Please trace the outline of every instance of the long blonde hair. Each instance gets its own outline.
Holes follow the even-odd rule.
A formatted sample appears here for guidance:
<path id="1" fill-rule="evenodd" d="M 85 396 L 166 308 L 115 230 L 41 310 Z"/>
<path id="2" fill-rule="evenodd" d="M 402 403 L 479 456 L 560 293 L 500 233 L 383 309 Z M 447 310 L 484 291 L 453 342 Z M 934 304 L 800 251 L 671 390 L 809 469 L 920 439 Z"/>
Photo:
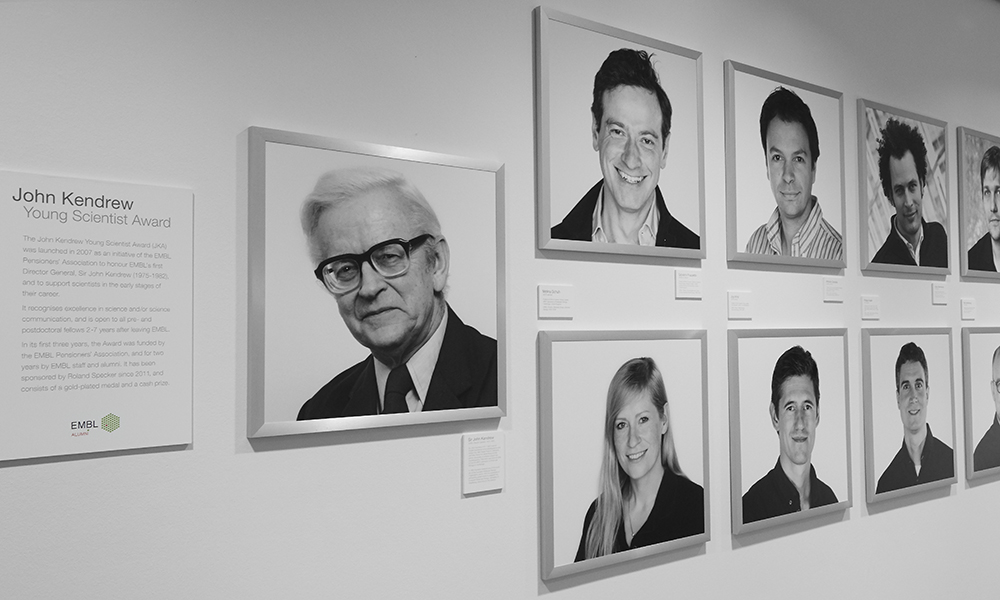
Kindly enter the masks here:
<path id="1" fill-rule="evenodd" d="M 623 506 L 633 493 L 630 478 L 618 462 L 614 441 L 614 429 L 615 419 L 626 403 L 638 393 L 647 393 L 660 415 L 668 424 L 661 445 L 661 463 L 673 473 L 683 476 L 676 453 L 669 415 L 669 408 L 662 376 L 654 361 L 646 356 L 629 360 L 620 367 L 612 379 L 608 389 L 605 419 L 604 452 L 599 479 L 600 492 L 596 502 L 596 510 L 586 533 L 585 548 L 585 559 L 612 554 L 618 530 L 622 525 Z"/>

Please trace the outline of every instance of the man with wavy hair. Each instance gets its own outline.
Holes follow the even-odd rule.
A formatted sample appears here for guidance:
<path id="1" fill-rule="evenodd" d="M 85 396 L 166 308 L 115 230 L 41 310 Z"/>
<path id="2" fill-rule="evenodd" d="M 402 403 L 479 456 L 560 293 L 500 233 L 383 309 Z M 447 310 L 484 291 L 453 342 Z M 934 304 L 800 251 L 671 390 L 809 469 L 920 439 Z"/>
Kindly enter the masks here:
<path id="1" fill-rule="evenodd" d="M 700 249 L 700 238 L 670 214 L 658 185 L 660 172 L 666 164 L 669 145 L 672 109 L 647 52 L 623 48 L 610 53 L 595 77 L 592 107 L 592 143 L 599 156 L 603 179 L 592 187 L 560 223 L 551 228 L 551 238 L 595 242 Z"/>

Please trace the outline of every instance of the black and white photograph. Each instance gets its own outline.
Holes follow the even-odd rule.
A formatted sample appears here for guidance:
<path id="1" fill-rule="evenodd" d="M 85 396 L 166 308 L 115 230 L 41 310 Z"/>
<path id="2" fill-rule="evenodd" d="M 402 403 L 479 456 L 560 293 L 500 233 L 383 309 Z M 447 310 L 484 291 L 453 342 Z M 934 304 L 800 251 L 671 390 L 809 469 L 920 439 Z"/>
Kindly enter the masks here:
<path id="1" fill-rule="evenodd" d="M 704 222 L 704 184 L 701 53 L 672 44 L 538 6 L 536 12 L 537 233 L 539 249 L 595 253 L 698 259 L 705 257 Z"/>
<path id="2" fill-rule="evenodd" d="M 845 268 L 845 205 L 843 127 L 843 93 L 732 61 L 725 62 L 727 213 L 727 256 L 730 261 L 837 268 Z"/>
<path id="3" fill-rule="evenodd" d="M 948 194 L 947 126 L 945 122 L 865 100 L 858 99 L 859 183 L 862 270 L 938 275 L 950 273 L 948 236 L 950 229 Z"/>
<path id="4" fill-rule="evenodd" d="M 1000 281 L 1000 194 L 1000 137 L 987 134 L 963 127 L 957 127 L 959 183 L 959 213 L 961 232 L 961 273 L 963 277 Z"/>
<path id="5" fill-rule="evenodd" d="M 972 480 L 988 476 L 995 477 L 1000 476 L 1000 328 L 995 327 L 962 328 L 963 392 L 966 478 Z"/>
<path id="6" fill-rule="evenodd" d="M 503 289 L 497 262 L 502 255 L 498 216 L 503 190 L 503 170 L 500 164 L 409 149 L 362 143 L 253 127 L 247 131 L 249 155 L 249 377 L 248 436 L 254 437 L 495 417 L 504 415 L 502 344 L 498 346 L 498 332 L 503 330 L 497 300 Z"/>
<path id="7" fill-rule="evenodd" d="M 804 329 L 800 330 L 730 330 L 729 335 L 730 377 L 730 449 L 733 534 L 742 534 L 845 510 L 851 506 L 849 409 L 846 330 L 841 329 Z"/>
<path id="8" fill-rule="evenodd" d="M 708 489 L 706 332 L 696 331 L 539 332 L 539 437 L 541 484 L 542 578 L 548 579 L 702 544 L 709 539 Z"/>
<path id="9" fill-rule="evenodd" d="M 955 436 L 951 332 L 949 328 L 926 328 L 922 329 L 862 329 L 867 501 L 871 503 L 907 495 L 932 488 L 945 487 L 955 482 Z"/>

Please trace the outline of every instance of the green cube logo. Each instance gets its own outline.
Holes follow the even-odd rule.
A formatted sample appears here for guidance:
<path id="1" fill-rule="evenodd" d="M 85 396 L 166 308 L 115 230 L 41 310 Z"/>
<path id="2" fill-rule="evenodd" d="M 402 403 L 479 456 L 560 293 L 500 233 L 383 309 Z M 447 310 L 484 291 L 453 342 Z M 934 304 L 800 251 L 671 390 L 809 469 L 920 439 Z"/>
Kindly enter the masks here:
<path id="1" fill-rule="evenodd" d="M 108 432 L 112 432 L 120 427 L 120 419 L 117 415 L 109 413 L 109 414 L 103 417 L 101 421 L 101 428 Z"/>

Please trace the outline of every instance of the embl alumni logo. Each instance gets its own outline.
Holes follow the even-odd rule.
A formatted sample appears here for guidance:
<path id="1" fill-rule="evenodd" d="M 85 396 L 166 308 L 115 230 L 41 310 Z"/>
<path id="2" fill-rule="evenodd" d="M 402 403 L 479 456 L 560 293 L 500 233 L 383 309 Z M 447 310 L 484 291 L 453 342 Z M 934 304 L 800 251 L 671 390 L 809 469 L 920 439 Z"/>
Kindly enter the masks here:
<path id="1" fill-rule="evenodd" d="M 89 435 L 90 430 L 99 428 L 110 433 L 116 431 L 120 426 L 120 417 L 110 412 L 102 418 L 99 423 L 95 420 L 71 421 L 72 436 L 75 437 Z"/>

